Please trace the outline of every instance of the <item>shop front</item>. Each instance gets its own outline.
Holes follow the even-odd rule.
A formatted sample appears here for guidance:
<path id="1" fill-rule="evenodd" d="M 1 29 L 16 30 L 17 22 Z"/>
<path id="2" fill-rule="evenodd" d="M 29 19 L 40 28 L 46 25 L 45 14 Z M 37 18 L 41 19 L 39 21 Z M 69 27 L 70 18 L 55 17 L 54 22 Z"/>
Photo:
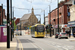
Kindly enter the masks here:
<path id="1" fill-rule="evenodd" d="M 58 25 L 54 25 L 56 26 L 53 26 L 54 32 L 55 35 L 57 31 L 58 33 Z M 59 24 L 59 32 L 61 32 L 61 26 Z"/>
<path id="2" fill-rule="evenodd" d="M 59 32 L 65 32 L 69 30 L 71 29 L 66 25 L 68 24 L 61 24 L 63 25 L 59 25 Z M 54 28 L 54 35 L 57 31 L 58 33 L 58 25 L 56 25 L 52 28 Z"/>
<path id="3" fill-rule="evenodd" d="M 75 37 L 75 21 L 72 21 L 68 22 L 68 27 L 70 27 L 71 33 L 72 36 Z"/>
<path id="4" fill-rule="evenodd" d="M 68 24 L 69 29 L 70 27 L 71 34 L 74 38 L 75 36 L 75 24 Z"/>

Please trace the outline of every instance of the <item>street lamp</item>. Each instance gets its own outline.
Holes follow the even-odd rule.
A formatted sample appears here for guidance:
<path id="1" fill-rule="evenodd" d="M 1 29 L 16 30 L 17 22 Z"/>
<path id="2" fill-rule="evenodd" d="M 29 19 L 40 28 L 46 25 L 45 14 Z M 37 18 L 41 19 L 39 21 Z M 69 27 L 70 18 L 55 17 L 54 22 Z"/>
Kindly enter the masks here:
<path id="1" fill-rule="evenodd" d="M 51 6 L 49 4 L 49 12 L 50 16 L 49 14 L 50 18 L 50 26 L 49 24 L 50 28 L 50 38 L 51 36 Z M 51 2 L 47 0 L 47 2 L 53 3 L 52 2 L 52 0 L 51 1 Z"/>
<path id="2" fill-rule="evenodd" d="M 15 24 L 14 19 L 14 6 L 13 9 L 13 39 L 14 37 L 14 22 Z"/>
<path id="3" fill-rule="evenodd" d="M 7 0 L 7 48 L 10 48 L 10 35 L 9 31 L 10 33 L 9 28 L 10 28 L 9 25 L 10 25 L 9 22 L 9 0 Z"/>
<path id="4" fill-rule="evenodd" d="M 12 0 L 10 0 L 10 6 L 11 18 L 11 23 L 12 21 Z M 12 22 L 11 24 L 11 42 L 12 40 Z"/>
<path id="5" fill-rule="evenodd" d="M 21 19 L 20 22 L 20 35 L 22 35 L 21 32 Z"/>
<path id="6" fill-rule="evenodd" d="M 50 18 L 50 26 L 49 24 L 50 28 L 50 38 L 51 36 L 51 6 L 49 4 L 49 12 L 50 16 L 49 14 Z"/>
<path id="7" fill-rule="evenodd" d="M 45 10 L 41 10 L 44 11 L 44 26 L 45 24 Z"/>

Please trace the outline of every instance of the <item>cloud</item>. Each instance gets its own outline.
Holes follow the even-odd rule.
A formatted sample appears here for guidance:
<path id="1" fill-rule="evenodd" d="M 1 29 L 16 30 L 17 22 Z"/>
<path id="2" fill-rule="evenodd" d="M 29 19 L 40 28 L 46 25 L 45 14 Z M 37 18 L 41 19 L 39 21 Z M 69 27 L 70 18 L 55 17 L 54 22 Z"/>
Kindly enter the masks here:
<path id="1" fill-rule="evenodd" d="M 25 6 L 23 4 L 24 0 L 12 0 L 12 5 L 16 7 L 19 7 L 24 8 Z"/>
<path id="2" fill-rule="evenodd" d="M 52 3 L 50 3 L 51 0 L 46 1 L 48 0 L 27 0 L 29 1 L 25 0 L 12 0 L 12 4 L 14 7 L 23 8 L 31 9 L 33 7 L 35 9 L 40 9 L 40 8 L 44 10 L 45 10 L 45 16 L 48 16 L 49 10 L 49 6 L 47 5 L 51 5 L 51 10 L 55 9 L 57 6 L 57 0 L 52 0 Z M 28 10 L 26 10 L 14 8 L 16 10 L 14 12 L 16 13 L 14 14 L 16 18 L 17 16 L 17 18 L 20 17 L 21 18 L 24 14 L 31 13 L 31 11 L 30 9 L 28 13 Z M 41 12 L 41 10 L 34 10 L 35 14 L 41 14 L 41 20 L 43 24 L 44 18 L 44 12 Z M 0 4 L 4 3 L 2 4 L 6 5 L 7 1 L 5 0 L 0 0 Z M 5 9 L 6 9 L 6 7 L 4 7 Z M 33 1 L 32 3 L 30 2 Z M 38 17 L 37 16 L 37 18 L 38 18 Z M 6 11 L 6 10 L 5 10 L 5 11 Z"/>
<path id="3" fill-rule="evenodd" d="M 6 0 L 0 0 L 0 4 L 6 5 L 4 4 L 6 4 Z"/>

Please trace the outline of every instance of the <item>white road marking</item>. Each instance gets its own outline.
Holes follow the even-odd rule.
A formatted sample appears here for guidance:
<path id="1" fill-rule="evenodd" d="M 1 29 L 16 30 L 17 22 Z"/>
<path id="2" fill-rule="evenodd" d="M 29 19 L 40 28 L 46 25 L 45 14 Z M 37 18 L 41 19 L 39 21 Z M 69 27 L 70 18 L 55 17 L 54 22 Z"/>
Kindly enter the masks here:
<path id="1" fill-rule="evenodd" d="M 41 50 L 45 50 L 44 49 L 40 47 L 33 43 L 31 43 L 36 49 L 37 47 L 41 49 Z M 31 41 L 26 40 L 29 42 Z M 37 50 L 38 50 L 38 49 L 37 48 Z"/>
<path id="2" fill-rule="evenodd" d="M 51 46 L 55 48 L 57 48 L 51 45 L 47 44 L 45 45 Z M 34 40 L 39 40 L 40 42 L 40 39 L 36 39 Z M 60 50 L 58 47 L 57 50 Z M 44 40 L 43 42 L 45 42 Z"/>
<path id="3" fill-rule="evenodd" d="M 22 50 L 23 50 L 23 47 L 21 41 L 17 38 L 15 39 L 17 39 L 19 43 L 19 47 L 20 49 L 18 50 L 21 50 L 22 47 Z"/>
<path id="4" fill-rule="evenodd" d="M 59 48 L 65 49 L 65 50 L 69 50 L 69 48 L 67 48 L 68 45 L 65 46 L 63 46 L 63 44 L 60 44 L 60 43 L 55 43 L 55 42 L 52 42 L 50 41 L 51 43 L 50 44 L 55 45 L 53 47 L 55 46 L 55 47 L 58 46 Z M 73 46 L 69 46 L 69 47 L 72 47 L 71 49 L 75 48 Z M 35 40 L 39 40 L 40 41 L 41 39 L 35 39 Z M 48 41 L 48 40 L 47 40 Z M 45 41 L 44 42 L 45 42 Z M 48 42 L 47 43 L 48 43 Z M 49 45 L 49 44 L 48 44 Z"/>

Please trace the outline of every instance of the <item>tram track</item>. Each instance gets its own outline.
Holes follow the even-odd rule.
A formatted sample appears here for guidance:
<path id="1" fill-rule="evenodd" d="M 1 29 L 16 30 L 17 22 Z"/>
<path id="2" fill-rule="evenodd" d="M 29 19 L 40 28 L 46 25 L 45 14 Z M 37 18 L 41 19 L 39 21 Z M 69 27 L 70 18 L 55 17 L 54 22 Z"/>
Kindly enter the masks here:
<path id="1" fill-rule="evenodd" d="M 50 46 L 57 49 L 56 50 L 60 50 L 60 49 L 53 46 L 52 45 L 46 44 L 47 46 Z M 42 43 L 42 44 L 45 44 L 45 43 Z M 38 39 L 37 41 L 39 41 L 40 42 Z M 36 39 L 35 39 L 36 40 Z M 42 42 L 42 41 L 41 42 Z M 43 41 L 44 42 L 44 41 Z M 44 50 L 44 49 L 43 50 Z"/>
<path id="2" fill-rule="evenodd" d="M 52 46 L 52 47 L 57 48 L 56 50 L 71 50 L 65 47 L 65 45 L 59 43 L 56 43 L 51 41 L 47 42 L 49 40 L 43 41 L 43 42 L 48 43 L 47 45 Z M 35 40 L 38 40 L 40 42 L 40 40 L 36 39 Z M 67 44 L 66 46 L 68 46 Z M 41 41 L 42 42 L 42 41 Z M 62 46 L 63 46 L 63 47 Z M 72 47 L 72 46 L 71 47 Z"/>
<path id="3" fill-rule="evenodd" d="M 35 48 L 35 50 L 46 50 L 47 48 L 49 49 L 49 47 L 54 48 L 55 50 L 71 50 L 69 47 L 73 48 L 73 46 L 65 45 L 66 44 L 57 43 L 46 39 L 37 39 L 37 38 L 31 38 L 31 37 L 28 37 L 26 36 L 23 39 L 28 39 L 28 40 L 25 40 L 29 43 Z M 32 42 L 32 41 L 34 41 Z M 33 43 L 34 42 L 34 43 Z M 45 48 L 46 47 L 46 48 Z"/>
<path id="4" fill-rule="evenodd" d="M 28 42 L 31 42 L 32 45 L 38 50 L 44 50 L 44 49 L 33 43 L 30 41 L 29 41 L 31 39 L 27 40 Z M 37 49 L 38 48 L 40 49 Z"/>

